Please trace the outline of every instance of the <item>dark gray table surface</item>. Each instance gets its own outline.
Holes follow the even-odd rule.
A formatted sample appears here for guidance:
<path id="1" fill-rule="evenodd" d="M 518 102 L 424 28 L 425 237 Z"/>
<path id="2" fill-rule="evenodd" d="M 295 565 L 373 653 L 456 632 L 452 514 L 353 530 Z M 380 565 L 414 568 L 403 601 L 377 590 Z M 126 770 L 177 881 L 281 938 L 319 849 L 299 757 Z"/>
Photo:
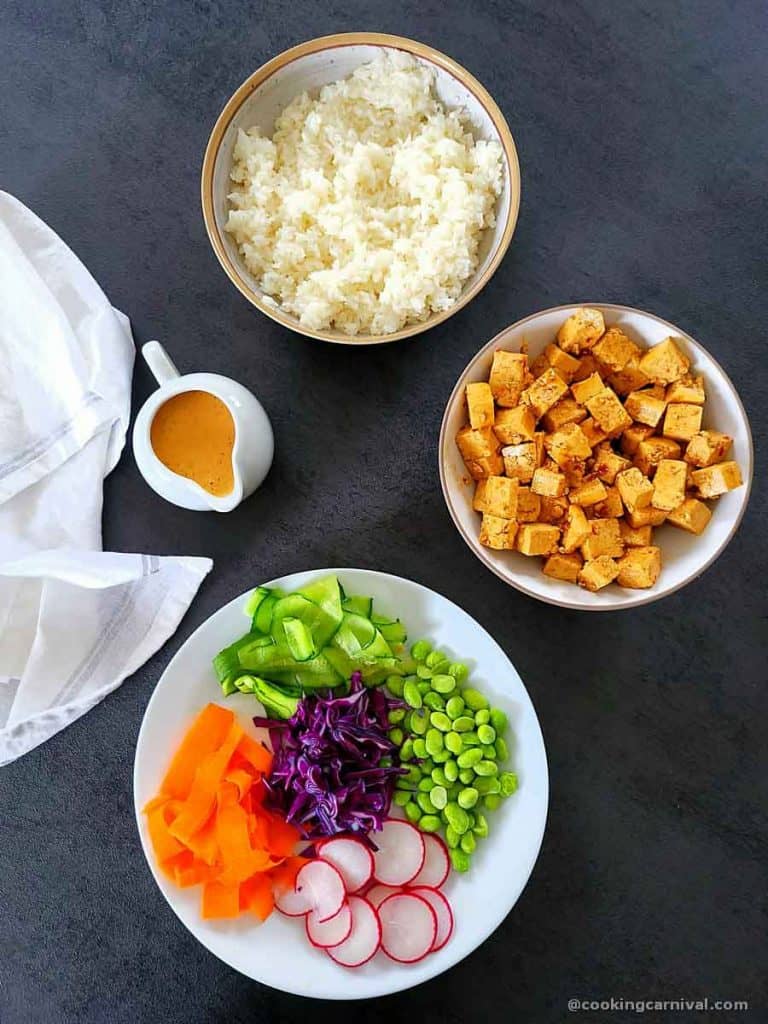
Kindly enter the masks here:
<path id="1" fill-rule="evenodd" d="M 213 369 L 240 379 L 261 397 L 275 425 L 276 465 L 259 493 L 226 518 L 181 511 L 158 498 L 140 479 L 128 449 L 105 487 L 104 546 L 118 550 L 210 555 L 216 565 L 174 638 L 117 692 L 66 731 L 0 773 L 0 1022 L 297 1022 L 318 1011 L 324 1019 L 417 1019 L 429 1022 L 563 1021 L 569 998 L 746 999 L 753 1010 L 705 1019 L 768 1019 L 766 936 L 766 514 L 761 453 L 766 433 L 768 286 L 766 279 L 766 9 L 760 2 L 483 2 L 472 0 L 257 4 L 231 0 L 158 4 L 3 0 L 0 7 L 0 181 L 62 235 L 133 324 L 137 343 L 160 337 L 183 370 Z M 541 719 L 552 776 L 548 829 L 530 884 L 497 933 L 453 971 L 415 990 L 366 1005 L 314 1005 L 255 984 L 220 964 L 189 935 L 165 904 L 150 875 L 135 832 L 131 788 L 134 747 L 143 711 L 160 673 L 183 640 L 218 607 L 261 579 L 328 564 L 371 567 L 414 578 L 455 600 L 489 629 L 517 665 Z M 207 241 L 199 208 L 199 169 L 207 135 L 226 98 L 249 72 L 282 49 L 317 34 L 373 28 L 418 38 L 452 55 L 481 79 L 507 115 L 519 149 L 523 186 L 521 217 L 509 253 L 486 291 L 449 322 L 407 344 L 353 351 L 296 337 L 254 311 L 222 274 Z M 716 565 L 680 594 L 632 612 L 587 615 L 550 608 L 507 588 L 474 558 L 450 523 L 437 480 L 436 441 L 445 400 L 469 356 L 503 326 L 544 307 L 591 298 L 652 310 L 694 335 L 726 367 L 750 414 L 757 450 L 755 485 L 744 525 Z M 134 406 L 151 392 L 148 371 L 136 364 Z M 630 1011 L 573 1014 L 576 1019 L 634 1019 Z M 704 1019 L 670 1012 L 649 1019 Z"/>

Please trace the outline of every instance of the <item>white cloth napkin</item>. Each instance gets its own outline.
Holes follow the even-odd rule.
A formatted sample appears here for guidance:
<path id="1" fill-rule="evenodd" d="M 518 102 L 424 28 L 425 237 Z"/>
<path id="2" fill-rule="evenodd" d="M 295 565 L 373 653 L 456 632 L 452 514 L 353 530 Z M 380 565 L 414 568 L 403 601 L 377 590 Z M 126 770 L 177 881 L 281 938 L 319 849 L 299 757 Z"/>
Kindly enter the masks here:
<path id="1" fill-rule="evenodd" d="M 101 552 L 102 481 L 118 461 L 128 427 L 134 347 L 128 319 L 113 308 L 84 266 L 52 230 L 9 194 L 0 192 L 0 765 L 6 764 L 49 738 L 103 698 L 159 648 L 175 630 L 212 563 L 209 559 Z"/>

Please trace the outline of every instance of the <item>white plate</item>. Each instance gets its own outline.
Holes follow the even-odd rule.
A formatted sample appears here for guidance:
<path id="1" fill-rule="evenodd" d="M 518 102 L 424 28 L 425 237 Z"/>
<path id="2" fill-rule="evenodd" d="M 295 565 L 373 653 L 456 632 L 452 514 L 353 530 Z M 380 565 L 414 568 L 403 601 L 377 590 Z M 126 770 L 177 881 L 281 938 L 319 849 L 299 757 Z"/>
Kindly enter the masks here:
<path id="1" fill-rule="evenodd" d="M 292 591 L 318 576 L 336 572 L 348 593 L 373 596 L 379 610 L 399 616 L 407 627 L 410 641 L 424 637 L 470 665 L 472 681 L 509 715 L 511 766 L 519 775 L 520 789 L 489 816 L 490 837 L 480 843 L 467 875 L 451 874 L 444 888 L 454 910 L 457 928 L 445 948 L 412 966 L 396 964 L 380 952 L 366 965 L 353 971 L 334 964 L 325 953 L 312 947 L 306 938 L 302 920 L 289 919 L 275 912 L 262 926 L 247 915 L 234 921 L 202 921 L 199 911 L 200 889 L 177 889 L 157 871 L 141 807 L 156 794 L 171 755 L 193 718 L 208 701 L 223 701 L 210 663 L 215 654 L 247 630 L 242 595 L 213 614 L 184 644 L 167 667 L 150 699 L 138 738 L 134 770 L 134 797 L 138 826 L 145 855 L 157 883 L 171 908 L 195 937 L 218 958 L 249 977 L 286 992 L 328 999 L 372 998 L 408 988 L 438 975 L 470 953 L 492 933 L 513 907 L 528 880 L 541 845 L 548 807 L 548 776 L 545 750 L 537 717 L 520 677 L 500 647 L 469 615 L 447 599 L 414 582 L 383 573 L 357 569 L 326 569 L 290 575 L 267 584 Z M 225 701 L 244 721 L 261 709 L 253 697 L 237 694 Z"/>

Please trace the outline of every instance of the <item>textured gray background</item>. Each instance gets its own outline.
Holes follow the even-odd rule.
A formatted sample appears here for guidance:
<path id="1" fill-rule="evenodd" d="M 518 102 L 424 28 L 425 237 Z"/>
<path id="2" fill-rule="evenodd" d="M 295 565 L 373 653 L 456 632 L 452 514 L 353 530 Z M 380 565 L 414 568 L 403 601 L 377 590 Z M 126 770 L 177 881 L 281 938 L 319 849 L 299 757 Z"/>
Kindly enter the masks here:
<path id="1" fill-rule="evenodd" d="M 766 982 L 766 520 L 761 451 L 765 438 L 767 294 L 765 269 L 766 17 L 762 2 L 478 2 L 322 2 L 26 3 L 0 4 L 0 181 L 58 230 L 134 324 L 137 342 L 160 337 L 183 369 L 213 369 L 239 378 L 262 398 L 274 422 L 278 450 L 274 469 L 258 494 L 225 519 L 182 511 L 162 502 L 141 481 L 128 451 L 105 487 L 105 544 L 112 549 L 211 555 L 216 565 L 175 638 L 117 693 L 65 732 L 0 774 L 0 1022 L 300 1022 L 307 1014 L 377 1023 L 408 1015 L 428 1022 L 563 1021 L 568 997 L 744 998 L 755 1007 L 747 1018 L 768 1020 Z M 159 674 L 184 638 L 222 603 L 260 580 L 299 569 L 336 564 L 372 567 L 415 578 L 457 601 L 488 628 L 515 661 L 539 713 L 551 763 L 551 813 L 540 859 L 517 908 L 481 949 L 448 974 L 413 991 L 363 1006 L 320 1007 L 255 985 L 214 960 L 175 920 L 152 881 L 137 841 L 131 797 L 133 750 L 142 714 Z M 453 320 L 410 343 L 355 352 L 295 337 L 251 309 L 221 273 L 205 237 L 198 199 L 199 165 L 208 133 L 224 101 L 247 74 L 275 53 L 312 35 L 374 28 L 419 38 L 452 55 L 482 79 L 507 115 L 519 148 L 524 189 L 520 221 L 508 255 L 487 290 Z M 651 310 L 694 334 L 726 366 L 751 415 L 758 456 L 755 491 L 742 529 L 716 565 L 683 592 L 649 608 L 597 617 L 557 610 L 508 589 L 477 562 L 453 530 L 438 487 L 436 442 L 444 401 L 469 356 L 504 325 L 546 306 L 586 299 L 622 302 Z M 148 373 L 140 364 L 135 373 L 135 406 L 151 391 Z M 632 1019 L 621 1013 L 580 1019 Z"/>

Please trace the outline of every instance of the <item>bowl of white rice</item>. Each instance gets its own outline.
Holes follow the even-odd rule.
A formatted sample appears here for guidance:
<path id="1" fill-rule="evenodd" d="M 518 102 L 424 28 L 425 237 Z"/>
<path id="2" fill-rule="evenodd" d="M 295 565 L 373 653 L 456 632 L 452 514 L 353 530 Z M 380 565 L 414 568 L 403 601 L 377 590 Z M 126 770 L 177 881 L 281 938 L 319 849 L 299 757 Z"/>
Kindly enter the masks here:
<path id="1" fill-rule="evenodd" d="M 221 266 L 241 293 L 267 316 L 306 336 L 337 343 L 374 344 L 404 339 L 437 325 L 468 303 L 491 278 L 509 246 L 520 206 L 520 173 L 514 141 L 502 112 L 480 83 L 452 59 L 418 42 L 379 33 L 349 33 L 310 40 L 279 55 L 251 75 L 231 97 L 215 124 L 205 153 L 202 175 L 202 205 L 207 232 Z"/>

